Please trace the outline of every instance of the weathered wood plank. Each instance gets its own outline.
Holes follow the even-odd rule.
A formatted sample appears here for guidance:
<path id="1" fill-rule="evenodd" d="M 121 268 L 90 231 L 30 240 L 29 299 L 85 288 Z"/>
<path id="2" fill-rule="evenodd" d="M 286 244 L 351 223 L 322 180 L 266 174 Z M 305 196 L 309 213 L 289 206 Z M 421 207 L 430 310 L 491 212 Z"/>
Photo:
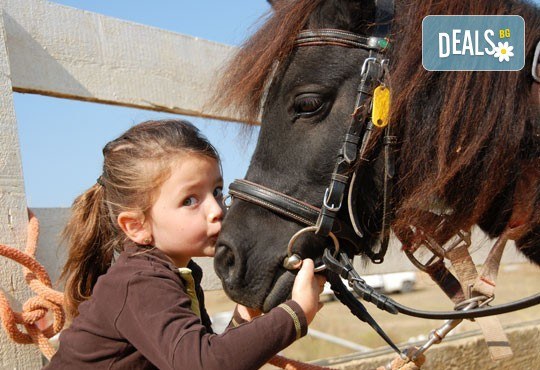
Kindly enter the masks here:
<path id="1" fill-rule="evenodd" d="M 10 69 L 5 42 L 6 35 L 4 31 L 2 11 L 0 11 L 0 149 L 0 243 L 24 250 L 26 239 L 27 213 L 18 134 L 12 95 L 12 86 L 10 78 Z M 41 357 L 36 346 L 26 345 L 28 346 L 17 345 L 10 340 L 4 331 L 0 329 L 0 369 L 36 369 L 41 368 Z M 20 303 L 24 302 L 30 297 L 20 266 L 5 258 L 0 258 L 0 288 L 11 300 L 16 310 L 20 310 Z"/>
<path id="2" fill-rule="evenodd" d="M 217 112 L 207 101 L 214 89 L 218 70 L 234 49 L 230 46 L 125 21 L 40 0 L 0 0 L 0 5 L 6 13 L 5 22 L 13 88 L 17 92 L 27 92 L 59 97 L 205 117 L 234 121 L 244 121 L 230 112 Z"/>

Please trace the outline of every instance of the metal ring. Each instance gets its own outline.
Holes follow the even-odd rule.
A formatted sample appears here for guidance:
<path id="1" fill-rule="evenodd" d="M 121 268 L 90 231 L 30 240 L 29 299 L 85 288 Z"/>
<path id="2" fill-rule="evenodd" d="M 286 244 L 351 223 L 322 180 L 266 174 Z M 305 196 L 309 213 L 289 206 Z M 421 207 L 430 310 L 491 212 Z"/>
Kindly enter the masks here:
<path id="1" fill-rule="evenodd" d="M 537 71 L 537 67 L 539 62 L 540 54 L 540 41 L 539 41 L 536 46 L 533 58 L 532 67 L 532 75 L 535 81 L 539 83 L 540 83 L 540 76 L 538 76 Z"/>
<path id="2" fill-rule="evenodd" d="M 225 206 L 226 209 L 229 209 L 232 204 L 233 198 L 234 197 L 230 194 L 228 194 L 223 198 L 222 202 L 223 206 Z M 230 201 L 227 205 L 227 202 L 230 198 Z"/>
<path id="3" fill-rule="evenodd" d="M 462 301 L 456 304 L 454 307 L 455 310 L 461 310 L 465 311 L 481 304 L 485 301 L 489 301 L 486 303 L 489 303 L 492 299 L 486 296 L 482 295 L 478 296 L 476 296 Z M 470 307 L 466 307 L 471 304 L 474 304 Z"/>
<path id="4" fill-rule="evenodd" d="M 287 256 L 285 260 L 286 261 L 294 256 L 298 256 L 292 253 L 292 249 L 295 243 L 299 236 L 306 232 L 314 232 L 318 230 L 318 226 L 309 226 L 302 229 L 295 233 L 291 238 L 288 244 L 287 251 Z M 336 256 L 339 251 L 339 242 L 336 236 L 331 232 L 327 235 L 331 238 L 334 244 L 334 256 Z M 323 263 L 322 265 L 315 267 L 315 272 L 323 271 L 326 267 Z M 297 269 L 302 265 L 299 263 Z"/>

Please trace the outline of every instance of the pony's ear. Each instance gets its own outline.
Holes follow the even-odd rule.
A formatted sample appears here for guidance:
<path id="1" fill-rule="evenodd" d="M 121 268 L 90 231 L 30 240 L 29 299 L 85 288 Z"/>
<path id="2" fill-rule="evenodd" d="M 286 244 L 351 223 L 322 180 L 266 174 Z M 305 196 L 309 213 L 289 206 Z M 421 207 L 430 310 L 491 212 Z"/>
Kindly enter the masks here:
<path id="1" fill-rule="evenodd" d="M 332 0 L 321 2 L 317 12 L 317 16 L 314 20 L 316 26 L 324 25 L 324 28 L 334 28 L 352 32 L 364 35 L 368 33 L 368 29 L 374 22 L 376 14 L 376 0 Z"/>
<path id="2" fill-rule="evenodd" d="M 267 2 L 273 7 L 271 8 L 275 8 L 276 5 L 284 1 L 288 1 L 286 0 L 267 0 Z"/>

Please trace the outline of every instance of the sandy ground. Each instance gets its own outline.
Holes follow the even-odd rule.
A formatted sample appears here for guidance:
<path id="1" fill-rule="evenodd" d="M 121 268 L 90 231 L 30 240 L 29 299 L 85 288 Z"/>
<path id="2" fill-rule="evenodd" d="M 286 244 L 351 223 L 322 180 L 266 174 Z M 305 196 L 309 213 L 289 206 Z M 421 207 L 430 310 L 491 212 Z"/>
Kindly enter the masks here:
<path id="1" fill-rule="evenodd" d="M 319 313 L 310 328 L 374 349 L 386 345 L 368 326 L 352 316 L 346 307 L 336 301 L 328 301 Z M 500 271 L 494 304 L 507 302 L 534 294 L 538 292 L 538 283 L 540 276 L 540 268 L 526 264 L 504 266 Z M 379 310 L 371 304 L 366 304 L 369 311 L 392 339 L 397 343 L 401 343 L 411 339 L 418 339 L 428 335 L 431 330 L 441 325 L 442 321 L 421 319 L 400 315 L 395 316 Z M 405 305 L 426 310 L 451 310 L 453 306 L 450 301 L 427 275 L 419 273 L 415 290 L 409 293 L 401 294 L 391 294 L 392 298 Z M 304 361 L 308 361 L 356 352 L 355 350 L 331 343 L 308 335 L 284 350 L 282 354 L 290 358 Z M 211 316 L 224 311 L 232 310 L 235 304 L 228 299 L 222 291 L 206 292 L 207 307 Z M 503 325 L 540 319 L 540 305 L 523 310 L 499 316 Z M 479 327 L 473 322 L 465 321 L 453 331 L 457 334 L 469 330 L 474 330 Z M 264 366 L 269 369 L 274 368 L 270 366 Z"/>

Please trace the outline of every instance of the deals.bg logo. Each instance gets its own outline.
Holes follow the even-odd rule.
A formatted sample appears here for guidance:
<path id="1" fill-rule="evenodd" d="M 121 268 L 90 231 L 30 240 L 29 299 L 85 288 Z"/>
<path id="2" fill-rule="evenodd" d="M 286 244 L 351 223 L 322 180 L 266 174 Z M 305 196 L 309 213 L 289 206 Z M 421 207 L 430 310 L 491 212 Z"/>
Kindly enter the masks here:
<path id="1" fill-rule="evenodd" d="M 521 70 L 524 65 L 524 44 L 525 26 L 523 18 L 519 16 L 441 16 L 433 15 L 425 17 L 422 23 L 422 62 L 425 69 L 432 71 L 512 71 Z"/>

